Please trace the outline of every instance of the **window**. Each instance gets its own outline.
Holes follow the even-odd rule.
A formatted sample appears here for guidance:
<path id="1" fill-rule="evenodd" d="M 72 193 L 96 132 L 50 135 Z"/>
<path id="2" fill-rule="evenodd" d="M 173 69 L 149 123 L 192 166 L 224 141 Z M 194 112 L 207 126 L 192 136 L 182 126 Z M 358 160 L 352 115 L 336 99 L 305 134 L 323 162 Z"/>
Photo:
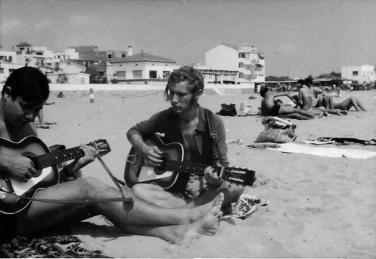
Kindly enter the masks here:
<path id="1" fill-rule="evenodd" d="M 117 77 L 122 78 L 126 78 L 126 71 L 116 71 L 114 75 Z"/>
<path id="2" fill-rule="evenodd" d="M 134 70 L 132 71 L 133 79 L 142 79 L 142 70 Z"/>
<path id="3" fill-rule="evenodd" d="M 120 57 L 125 58 L 126 56 L 126 54 L 124 53 L 120 55 L 122 56 Z"/>
<path id="4" fill-rule="evenodd" d="M 112 58 L 112 54 L 108 54 L 108 59 L 111 59 Z"/>
<path id="5" fill-rule="evenodd" d="M 156 79 L 157 77 L 157 71 L 153 70 L 150 70 L 149 73 L 149 78 L 152 79 Z"/>
<path id="6" fill-rule="evenodd" d="M 239 58 L 245 58 L 245 53 L 239 53 Z"/>
<path id="7" fill-rule="evenodd" d="M 358 74 L 358 71 L 352 71 L 352 75 L 355 76 L 359 75 Z"/>
<path id="8" fill-rule="evenodd" d="M 4 73 L 4 68 L 0 68 L 0 74 Z"/>

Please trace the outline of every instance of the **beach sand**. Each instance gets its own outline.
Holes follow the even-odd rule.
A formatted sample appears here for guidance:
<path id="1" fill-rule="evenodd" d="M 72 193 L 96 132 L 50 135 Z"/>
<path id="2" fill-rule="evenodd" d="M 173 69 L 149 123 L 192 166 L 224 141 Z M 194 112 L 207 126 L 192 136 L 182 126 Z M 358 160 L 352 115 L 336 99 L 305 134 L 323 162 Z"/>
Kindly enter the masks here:
<path id="1" fill-rule="evenodd" d="M 376 258 L 376 158 L 365 159 L 333 158 L 299 154 L 287 154 L 272 150 L 251 149 L 246 146 L 252 143 L 263 128 L 260 116 L 247 117 L 222 117 L 225 124 L 228 140 L 243 139 L 243 144 L 228 144 L 228 155 L 231 165 L 244 167 L 255 170 L 257 179 L 253 187 L 246 188 L 246 192 L 268 200 L 270 204 L 260 208 L 245 220 L 222 221 L 216 236 L 204 236 L 188 244 L 179 246 L 170 244 L 157 238 L 123 234 L 101 217 L 95 217 L 72 227 L 71 231 L 85 242 L 89 247 L 102 250 L 104 254 L 113 257 L 360 257 Z M 71 147 L 100 138 L 106 138 L 113 150 L 102 158 L 118 178 L 123 179 L 124 166 L 130 146 L 126 138 L 126 131 L 137 122 L 168 106 L 160 92 L 151 91 L 134 93 L 120 92 L 95 92 L 95 103 L 90 103 L 88 93 L 65 92 L 65 98 L 56 98 L 57 92 L 52 92 L 49 100 L 56 103 L 44 107 L 44 116 L 46 121 L 58 123 L 49 129 L 39 129 L 39 135 L 48 145 L 61 144 Z M 376 138 L 376 90 L 362 92 L 344 92 L 335 101 L 341 100 L 351 94 L 359 98 L 369 110 L 366 112 L 350 111 L 347 116 L 331 116 L 307 121 L 293 121 L 297 126 L 297 141 L 320 137 L 352 137 L 364 139 Z M 250 94 L 231 93 L 223 96 L 207 94 L 200 99 L 201 104 L 215 112 L 220 110 L 220 103 L 235 103 L 238 109 L 241 102 L 249 104 L 256 110 L 260 102 L 258 95 L 257 99 L 249 100 Z M 89 176 L 95 177 L 109 184 L 113 184 L 99 162 L 96 161 L 84 168 L 84 177 Z M 342 148 L 350 148 L 376 151 L 376 146 L 351 145 Z"/>

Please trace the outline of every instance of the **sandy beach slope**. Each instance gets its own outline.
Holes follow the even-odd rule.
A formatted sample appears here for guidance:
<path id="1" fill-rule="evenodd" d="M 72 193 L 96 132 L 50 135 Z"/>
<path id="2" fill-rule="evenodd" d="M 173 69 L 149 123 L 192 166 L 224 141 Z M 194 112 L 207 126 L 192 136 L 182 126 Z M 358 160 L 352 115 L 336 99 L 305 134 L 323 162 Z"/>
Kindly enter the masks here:
<path id="1" fill-rule="evenodd" d="M 216 236 L 205 236 L 186 245 L 180 246 L 172 245 L 156 238 L 122 234 L 100 217 L 96 217 L 72 227 L 72 232 L 86 242 L 89 247 L 102 250 L 106 255 L 114 257 L 357 257 L 376 258 L 376 157 L 364 160 L 345 158 L 331 158 L 300 154 L 287 154 L 271 150 L 248 149 L 247 144 L 251 144 L 262 129 L 261 118 L 257 116 L 247 117 L 223 117 L 227 133 L 228 140 L 243 139 L 243 144 L 228 144 L 230 165 L 247 167 L 256 170 L 258 178 L 254 186 L 245 191 L 269 201 L 269 205 L 260 208 L 246 220 L 223 221 Z M 160 92 L 152 91 L 148 93 L 107 92 L 95 93 L 95 103 L 90 103 L 87 93 L 65 92 L 65 98 L 56 98 L 57 92 L 52 92 L 49 100 L 56 103 L 45 107 L 45 120 L 58 123 L 49 129 L 39 129 L 40 136 L 48 145 L 61 144 L 71 147 L 99 138 L 107 139 L 113 151 L 103 158 L 116 176 L 122 179 L 126 157 L 130 147 L 125 135 L 128 128 L 138 121 L 149 117 L 155 112 L 168 106 Z M 369 110 L 366 112 L 350 111 L 347 116 L 331 116 L 308 121 L 294 121 L 297 125 L 297 141 L 326 136 L 339 137 L 353 137 L 365 139 L 376 138 L 376 91 L 344 93 L 334 101 L 342 100 L 350 94 L 359 98 Z M 261 99 L 248 100 L 249 94 L 232 93 L 224 96 L 208 94 L 201 98 L 201 104 L 215 111 L 219 111 L 221 102 L 235 103 L 239 109 L 240 101 L 250 104 L 256 111 Z M 112 183 L 97 160 L 85 168 L 83 175 L 96 177 L 109 184 Z M 376 146 L 351 145 L 342 147 L 376 151 Z"/>

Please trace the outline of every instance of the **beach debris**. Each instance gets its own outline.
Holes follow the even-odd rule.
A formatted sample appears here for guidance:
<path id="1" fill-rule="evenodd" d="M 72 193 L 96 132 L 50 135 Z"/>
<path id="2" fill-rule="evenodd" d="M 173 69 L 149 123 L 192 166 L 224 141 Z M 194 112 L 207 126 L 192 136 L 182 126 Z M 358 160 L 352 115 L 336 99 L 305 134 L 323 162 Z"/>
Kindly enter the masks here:
<path id="1" fill-rule="evenodd" d="M 244 140 L 241 138 L 237 138 L 239 139 L 231 139 L 226 142 L 228 144 L 239 144 L 240 145 L 244 143 Z"/>
<path id="2" fill-rule="evenodd" d="M 250 95 L 248 99 L 257 99 L 257 97 L 253 95 Z"/>
<path id="3" fill-rule="evenodd" d="M 239 112 L 237 116 L 242 117 L 248 116 L 252 116 L 259 115 L 259 111 L 257 109 L 256 112 L 250 104 L 245 104 L 243 101 L 240 105 Z"/>
<path id="4" fill-rule="evenodd" d="M 247 147 L 252 148 L 262 149 L 271 148 L 277 148 L 281 147 L 281 145 L 276 143 L 268 142 L 264 143 L 256 143 L 248 144 Z"/>
<path id="5" fill-rule="evenodd" d="M 261 206 L 265 206 L 269 204 L 268 200 L 258 198 L 256 195 L 254 195 L 243 193 L 239 198 L 238 202 L 232 204 L 231 211 L 229 214 L 224 216 L 225 219 L 236 217 L 237 218 L 244 219 L 248 217 L 257 210 L 257 208 Z"/>

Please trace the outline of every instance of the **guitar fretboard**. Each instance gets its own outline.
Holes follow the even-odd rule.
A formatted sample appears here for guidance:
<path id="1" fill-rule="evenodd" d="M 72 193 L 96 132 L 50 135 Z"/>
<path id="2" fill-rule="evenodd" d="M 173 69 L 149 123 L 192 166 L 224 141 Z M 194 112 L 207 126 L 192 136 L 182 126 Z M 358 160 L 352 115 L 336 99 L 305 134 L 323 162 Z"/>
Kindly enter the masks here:
<path id="1" fill-rule="evenodd" d="M 163 165 L 163 167 L 167 170 L 176 171 L 180 173 L 184 173 L 193 174 L 197 175 L 202 176 L 204 175 L 204 171 L 205 169 L 208 165 L 198 163 L 186 162 L 167 160 Z"/>
<path id="2" fill-rule="evenodd" d="M 54 152 L 42 155 L 36 158 L 38 165 L 39 169 L 41 169 L 62 163 L 70 160 L 77 159 L 81 158 L 84 154 L 84 152 L 78 147 L 68 149 L 59 151 L 54 151 Z"/>

